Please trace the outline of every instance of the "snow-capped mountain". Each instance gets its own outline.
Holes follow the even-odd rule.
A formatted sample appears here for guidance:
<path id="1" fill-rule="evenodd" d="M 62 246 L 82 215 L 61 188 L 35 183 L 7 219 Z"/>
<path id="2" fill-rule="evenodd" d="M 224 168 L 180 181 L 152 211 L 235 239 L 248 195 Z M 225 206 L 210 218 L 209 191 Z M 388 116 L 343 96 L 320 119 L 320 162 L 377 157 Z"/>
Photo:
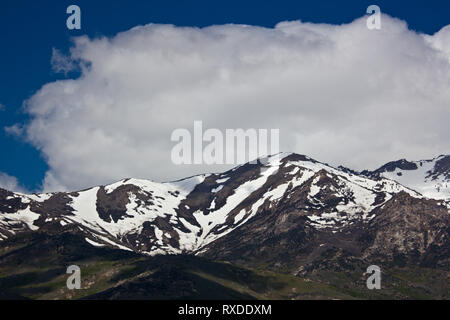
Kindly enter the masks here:
<path id="1" fill-rule="evenodd" d="M 332 167 L 303 155 L 284 153 L 260 161 L 256 164 L 245 164 L 223 173 L 202 175 L 167 183 L 156 183 L 148 180 L 126 179 L 110 185 L 96 187 L 76 192 L 26 195 L 0 189 L 0 240 L 8 239 L 21 232 L 34 231 L 57 233 L 68 231 L 82 233 L 88 243 L 94 246 L 108 246 L 150 255 L 191 253 L 208 255 L 219 239 L 219 244 L 236 234 L 240 237 L 240 232 L 269 212 L 273 216 L 293 215 L 301 220 L 301 227 L 322 234 L 335 235 L 356 226 L 366 226 L 384 214 L 385 209 L 400 198 L 404 201 L 421 203 L 433 213 L 440 212 L 439 219 L 448 219 L 448 209 L 445 201 L 428 202 L 414 185 L 405 186 L 392 179 L 398 177 L 397 172 L 409 172 L 401 162 L 391 171 L 392 166 L 387 165 L 372 173 L 358 174 L 352 171 Z M 417 166 L 431 180 L 448 178 L 448 158 L 439 157 L 432 161 L 407 166 Z M 275 232 L 281 225 L 288 230 L 299 225 L 297 220 L 290 224 L 288 217 L 286 221 L 278 222 L 273 225 Z M 267 222 L 265 229 L 270 228 L 272 222 Z M 222 248 L 221 253 L 227 252 L 227 248 Z"/>
<path id="2" fill-rule="evenodd" d="M 365 278 L 361 276 L 368 266 L 373 264 L 383 267 L 385 297 L 404 298 L 404 286 L 412 292 L 405 297 L 416 297 L 415 290 L 426 282 L 420 293 L 432 297 L 448 297 L 447 283 L 450 264 L 450 203 L 439 195 L 434 199 L 424 195 L 411 185 L 405 186 L 386 174 L 400 170 L 407 174 L 420 163 L 413 165 L 401 161 L 384 166 L 377 171 L 360 173 L 342 167 L 336 168 L 302 155 L 284 153 L 264 159 L 255 164 L 245 164 L 223 173 L 200 175 L 168 183 L 157 183 L 147 180 L 125 179 L 112 184 L 79 191 L 27 195 L 0 189 L 0 268 L 4 276 L 0 280 L 0 288 L 6 298 L 18 296 L 50 298 L 73 298 L 74 291 L 66 290 L 64 277 L 68 265 L 81 265 L 88 275 L 83 279 L 85 288 L 98 285 L 91 298 L 112 298 L 195 297 L 200 292 L 210 298 L 211 287 L 218 297 L 250 297 L 222 286 L 222 280 L 241 281 L 239 288 L 264 288 L 262 297 L 278 291 L 288 292 L 288 299 L 298 296 L 290 282 L 301 281 L 300 289 L 315 282 L 319 289 L 313 297 L 338 297 L 352 288 L 355 297 L 364 297 L 367 293 Z M 449 178 L 444 156 L 423 164 L 427 178 Z M 278 280 L 270 285 L 273 274 L 281 274 L 288 283 L 280 289 Z M 341 288 L 338 295 L 323 292 L 324 286 Z M 308 297 L 312 293 L 306 292 L 300 297 Z M 257 275 L 250 270 L 262 270 Z M 53 283 L 61 283 L 61 287 L 54 287 Z"/>
<path id="3" fill-rule="evenodd" d="M 376 179 L 380 177 L 394 180 L 405 186 L 417 191 L 427 197 L 435 199 L 450 199 L 450 155 L 441 155 L 430 160 L 408 161 L 404 159 L 387 163 L 375 171 L 363 171 L 362 174 Z"/>

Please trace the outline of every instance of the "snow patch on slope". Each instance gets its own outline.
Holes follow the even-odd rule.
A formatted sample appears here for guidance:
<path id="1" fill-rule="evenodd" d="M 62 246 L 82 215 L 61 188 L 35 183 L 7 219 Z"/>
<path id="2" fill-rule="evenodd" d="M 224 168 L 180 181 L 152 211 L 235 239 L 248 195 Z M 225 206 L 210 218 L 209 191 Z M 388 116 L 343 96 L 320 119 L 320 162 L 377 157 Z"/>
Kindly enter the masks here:
<path id="1" fill-rule="evenodd" d="M 437 161 L 442 159 L 443 155 L 432 160 L 414 161 L 418 169 L 412 170 L 404 170 L 397 168 L 391 172 L 386 171 L 380 174 L 382 177 L 396 181 L 403 185 L 415 190 L 428 198 L 439 199 L 450 199 L 450 181 L 446 180 L 444 175 L 439 175 L 434 181 L 432 177 L 428 177 L 431 171 L 433 172 Z"/>
<path id="2" fill-rule="evenodd" d="M 1 213 L 0 218 L 0 226 L 7 230 L 14 235 L 16 231 L 22 231 L 24 226 L 30 230 L 35 231 L 39 229 L 39 227 L 34 225 L 34 221 L 35 221 L 41 216 L 33 211 L 32 212 L 28 206 L 27 208 L 18 211 L 14 213 Z M 6 239 L 7 237 L 6 235 L 2 235 L 0 241 Z"/>
<path id="3" fill-rule="evenodd" d="M 232 195 L 228 197 L 224 206 L 215 211 L 211 211 L 209 214 L 205 215 L 202 211 L 198 210 L 193 214 L 201 227 L 201 234 L 199 237 L 199 245 L 200 247 L 204 246 L 218 238 L 232 231 L 233 229 L 227 229 L 226 231 L 219 234 L 214 234 L 210 231 L 216 227 L 216 226 L 224 224 L 230 212 L 234 209 L 243 201 L 247 198 L 255 191 L 262 187 L 266 182 L 269 176 L 277 172 L 281 162 L 281 158 L 278 156 L 274 156 L 266 159 L 267 164 L 261 174 L 257 179 L 248 181 L 238 187 Z M 249 214 L 245 220 L 249 220 L 250 216 Z M 235 223 L 239 223 L 236 219 L 235 217 Z"/>

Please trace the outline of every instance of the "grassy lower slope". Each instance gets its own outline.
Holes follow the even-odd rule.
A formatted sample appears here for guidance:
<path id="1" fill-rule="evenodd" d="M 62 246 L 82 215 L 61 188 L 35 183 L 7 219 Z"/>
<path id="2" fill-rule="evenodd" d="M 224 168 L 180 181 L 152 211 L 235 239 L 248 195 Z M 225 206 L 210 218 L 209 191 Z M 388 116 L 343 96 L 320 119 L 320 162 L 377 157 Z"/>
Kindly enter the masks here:
<path id="1" fill-rule="evenodd" d="M 21 235 L 0 244 L 0 299 L 196 299 L 400 299 L 448 299 L 449 278 L 447 271 L 415 267 L 391 269 L 382 272 L 382 290 L 368 290 L 365 286 L 365 276 L 360 269 L 350 272 L 322 271 L 301 277 L 260 268 L 241 267 L 225 262 L 212 261 L 194 256 L 165 256 L 147 257 L 125 251 L 94 247 L 88 244 L 82 236 L 70 233 L 58 235 L 49 235 L 35 233 Z M 81 269 L 81 290 L 69 290 L 66 286 L 67 277 L 66 270 L 69 265 L 78 265 Z"/>

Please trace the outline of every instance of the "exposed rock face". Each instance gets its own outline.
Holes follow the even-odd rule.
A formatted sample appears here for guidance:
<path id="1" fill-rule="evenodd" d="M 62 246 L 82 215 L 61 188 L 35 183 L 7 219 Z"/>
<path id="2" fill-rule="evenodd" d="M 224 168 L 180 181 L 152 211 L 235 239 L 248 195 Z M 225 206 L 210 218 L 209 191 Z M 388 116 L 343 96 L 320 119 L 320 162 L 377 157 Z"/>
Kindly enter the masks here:
<path id="1" fill-rule="evenodd" d="M 374 209 L 368 221 L 361 218 L 347 223 L 331 227 L 318 228 L 310 221 L 311 217 L 296 208 L 307 199 L 298 195 L 296 202 L 279 203 L 276 209 L 266 206 L 256 217 L 240 228 L 208 245 L 203 255 L 209 258 L 259 266 L 263 265 L 278 268 L 283 267 L 287 272 L 296 268 L 304 273 L 318 269 L 340 271 L 360 265 L 368 266 L 374 264 L 385 266 L 395 266 L 416 265 L 449 268 L 450 246 L 449 232 L 450 217 L 447 206 L 438 201 L 415 198 L 404 192 L 395 195 L 381 206 Z"/>
<path id="2" fill-rule="evenodd" d="M 374 240 L 366 250 L 363 255 L 372 259 L 379 257 L 395 262 L 397 261 L 404 264 L 409 263 L 418 263 L 424 266 L 449 266 L 450 250 L 449 242 L 450 228 L 450 215 L 446 206 L 440 202 L 435 200 L 428 200 L 413 198 L 404 193 L 399 193 L 384 205 L 376 210 L 375 217 L 369 224 L 369 233 Z"/>
<path id="3" fill-rule="evenodd" d="M 396 170 L 396 169 L 407 170 L 414 170 L 418 169 L 418 165 L 416 163 L 408 161 L 405 159 L 400 159 L 402 160 L 393 161 L 386 164 L 381 167 L 372 173 L 376 174 L 380 174 L 386 172 L 392 172 Z"/>
<path id="4" fill-rule="evenodd" d="M 450 156 L 440 156 L 436 161 L 432 171 L 430 172 L 429 176 L 426 177 L 428 178 L 432 178 L 432 180 L 435 180 L 442 176 L 448 181 L 450 180 Z"/>
<path id="5" fill-rule="evenodd" d="M 339 270 L 369 263 L 406 264 L 449 268 L 449 202 L 441 197 L 442 193 L 435 199 L 427 199 L 418 190 L 385 177 L 386 173 L 396 176 L 398 172 L 417 172 L 422 167 L 429 181 L 443 181 L 449 177 L 449 156 L 442 156 L 428 162 L 409 162 L 405 160 L 390 163 L 373 172 L 358 173 L 349 169 L 332 167 L 302 155 L 283 154 L 255 164 L 246 164 L 220 174 L 201 175 L 170 183 L 156 183 L 146 180 L 126 179 L 111 185 L 97 187 L 77 192 L 33 195 L 24 195 L 0 189 L 0 240 L 9 239 L 23 232 L 42 232 L 52 234 L 67 232 L 81 234 L 90 245 L 112 247 L 148 255 L 169 254 L 196 254 L 210 258 L 305 272 L 327 268 Z"/>

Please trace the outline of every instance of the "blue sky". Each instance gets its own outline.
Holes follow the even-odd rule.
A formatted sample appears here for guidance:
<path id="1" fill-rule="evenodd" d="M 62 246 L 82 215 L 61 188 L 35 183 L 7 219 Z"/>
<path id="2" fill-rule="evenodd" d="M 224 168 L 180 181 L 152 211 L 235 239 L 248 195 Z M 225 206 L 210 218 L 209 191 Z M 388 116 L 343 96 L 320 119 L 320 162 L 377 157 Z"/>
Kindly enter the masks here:
<path id="1" fill-rule="evenodd" d="M 411 29 L 430 34 L 435 33 L 450 22 L 450 1 L 269 1 L 138 1 L 134 0 L 118 1 L 36 1 L 2 0 L 0 4 L 0 37 L 2 44 L 0 51 L 0 102 L 6 109 L 0 112 L 0 149 L 2 153 L 0 160 L 0 172 L 17 177 L 22 185 L 31 190 L 38 190 L 48 168 L 46 161 L 34 147 L 13 136 L 6 134 L 3 128 L 18 123 L 26 122 L 27 118 L 22 109 L 22 103 L 46 83 L 63 78 L 63 75 L 52 73 L 50 62 L 53 47 L 65 52 L 71 46 L 70 37 L 85 35 L 92 37 L 103 35 L 110 36 L 138 25 L 153 23 L 168 23 L 180 26 L 196 26 L 200 27 L 217 24 L 234 23 L 272 27 L 280 21 L 299 20 L 310 22 L 339 24 L 350 22 L 356 18 L 363 16 L 368 5 L 377 3 L 383 12 L 406 21 Z M 67 15 L 65 11 L 69 4 L 78 4 L 82 11 L 82 31 L 68 31 L 65 26 Z M 76 73 L 68 76 L 76 77 Z"/>

